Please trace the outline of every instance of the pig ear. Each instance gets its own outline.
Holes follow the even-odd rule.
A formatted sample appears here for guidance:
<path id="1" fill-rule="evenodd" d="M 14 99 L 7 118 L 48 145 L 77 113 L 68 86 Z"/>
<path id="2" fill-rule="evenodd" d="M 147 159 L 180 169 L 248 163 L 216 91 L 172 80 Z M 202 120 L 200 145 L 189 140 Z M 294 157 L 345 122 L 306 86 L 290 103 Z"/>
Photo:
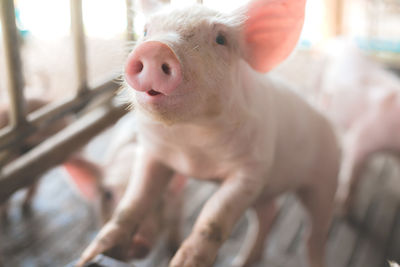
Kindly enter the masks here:
<path id="1" fill-rule="evenodd" d="M 295 47 L 299 38 L 304 20 L 305 8 L 305 0 L 254 0 L 249 3 L 246 11 L 247 19 L 244 23 L 241 36 L 242 46 L 242 54 L 244 58 L 252 68 L 260 72 L 266 72 L 270 70 L 285 59 L 292 51 Z"/>
<path id="2" fill-rule="evenodd" d="M 71 180 L 77 188 L 81 195 L 83 195 L 86 199 L 90 201 L 94 201 L 98 195 L 101 183 L 102 174 L 101 167 L 97 164 L 86 159 L 78 157 L 68 160 L 63 166 L 69 175 Z"/>
<path id="3" fill-rule="evenodd" d="M 142 13 L 146 16 L 150 15 L 150 14 L 155 12 L 161 8 L 166 4 L 170 3 L 170 0 L 137 0 L 137 5 L 136 5 L 140 11 Z"/>

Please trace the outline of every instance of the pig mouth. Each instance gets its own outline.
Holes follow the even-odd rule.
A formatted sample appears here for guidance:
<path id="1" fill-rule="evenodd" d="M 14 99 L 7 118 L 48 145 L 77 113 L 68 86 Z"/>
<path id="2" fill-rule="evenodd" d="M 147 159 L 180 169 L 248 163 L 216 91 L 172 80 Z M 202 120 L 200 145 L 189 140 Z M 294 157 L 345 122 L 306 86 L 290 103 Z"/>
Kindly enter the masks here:
<path id="1" fill-rule="evenodd" d="M 157 91 L 153 89 L 150 90 L 146 92 L 149 96 L 153 96 L 162 95 L 162 93 Z"/>
<path id="2" fill-rule="evenodd" d="M 162 107 L 166 108 L 172 105 L 174 105 L 174 106 L 183 101 L 182 99 L 185 95 L 181 94 L 177 94 L 169 95 L 164 93 L 162 89 L 158 91 L 158 90 L 148 88 L 147 91 L 141 92 L 136 92 L 135 95 L 135 99 L 137 103 L 144 107 L 149 108 L 153 108 L 157 109 L 153 111 L 155 111 Z"/>

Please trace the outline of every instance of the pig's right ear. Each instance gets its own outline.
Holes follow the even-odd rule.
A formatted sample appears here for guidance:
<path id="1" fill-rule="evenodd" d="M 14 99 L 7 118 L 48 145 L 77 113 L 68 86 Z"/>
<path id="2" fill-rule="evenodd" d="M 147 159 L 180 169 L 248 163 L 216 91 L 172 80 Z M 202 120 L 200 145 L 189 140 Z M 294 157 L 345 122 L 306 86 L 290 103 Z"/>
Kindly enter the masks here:
<path id="1" fill-rule="evenodd" d="M 137 0 L 136 3 L 136 5 L 141 13 L 147 16 L 155 12 L 160 9 L 167 4 L 170 3 L 170 0 Z"/>
<path id="2" fill-rule="evenodd" d="M 243 26 L 241 34 L 241 52 L 243 57 L 254 70 L 261 72 L 266 72 L 270 70 L 285 59 L 292 51 L 295 47 L 299 38 L 302 28 L 304 20 L 306 0 L 252 0 L 245 9 L 247 18 Z"/>
<path id="3" fill-rule="evenodd" d="M 86 199 L 93 202 L 100 193 L 101 182 L 102 174 L 102 168 L 97 164 L 91 161 L 81 157 L 73 157 L 63 164 L 63 166 L 69 175 L 70 179 L 76 187 L 81 195 Z"/>

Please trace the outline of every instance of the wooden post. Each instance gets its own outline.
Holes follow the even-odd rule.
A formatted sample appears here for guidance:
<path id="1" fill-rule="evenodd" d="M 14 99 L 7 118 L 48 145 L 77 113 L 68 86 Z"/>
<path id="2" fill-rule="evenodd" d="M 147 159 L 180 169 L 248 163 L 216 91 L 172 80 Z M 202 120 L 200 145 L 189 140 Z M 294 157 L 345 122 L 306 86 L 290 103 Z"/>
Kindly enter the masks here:
<path id="1" fill-rule="evenodd" d="M 25 138 L 34 133 L 35 129 L 42 129 L 47 127 L 56 120 L 64 116 L 75 112 L 80 109 L 88 102 L 104 95 L 113 95 L 119 85 L 112 80 L 104 83 L 99 86 L 94 88 L 84 95 L 78 98 L 67 99 L 60 103 L 53 103 L 46 106 L 28 116 L 29 123 L 29 127 L 24 128 L 24 131 L 16 131 L 8 128 L 0 129 L 0 153 L 5 150 L 15 147 Z"/>
<path id="2" fill-rule="evenodd" d="M 326 21 L 327 25 L 324 36 L 328 38 L 340 35 L 343 33 L 342 24 L 343 26 L 343 15 L 344 1 L 342 0 L 324 0 L 325 4 L 324 9 L 325 7 Z"/>
<path id="3" fill-rule="evenodd" d="M 75 54 L 75 58 L 76 66 L 78 81 L 78 95 L 85 94 L 88 89 L 87 78 L 87 69 L 86 48 L 84 28 L 82 12 L 82 0 L 70 0 L 71 8 L 71 30 L 73 39 Z"/>
<path id="4" fill-rule="evenodd" d="M 61 163 L 68 159 L 68 157 L 92 139 L 96 135 L 108 127 L 112 125 L 123 115 L 127 112 L 126 106 L 104 106 L 96 109 L 87 114 L 66 128 L 9 164 L 0 170 L 0 203 L 4 202 L 16 191 L 31 184 L 35 181 L 45 172 L 56 165 Z"/>
<path id="5" fill-rule="evenodd" d="M 19 42 L 18 31 L 16 26 L 14 6 L 13 0 L 1 0 L 0 15 L 2 26 L 3 41 L 5 57 L 6 67 L 7 84 L 9 93 L 11 110 L 10 115 L 10 124 L 13 129 L 21 129 L 27 125 L 25 107 L 25 101 L 23 96 L 24 82 L 22 71 L 22 66 L 19 48 Z"/>
<path id="6" fill-rule="evenodd" d="M 342 0 L 336 0 L 336 20 L 335 35 L 342 35 L 343 33 L 343 24 L 344 6 L 344 1 Z"/>
<path id="7" fill-rule="evenodd" d="M 134 25 L 133 21 L 134 17 L 133 7 L 132 0 L 126 0 L 126 10 L 127 20 L 126 37 L 127 41 L 134 41 L 135 38 L 134 33 Z"/>

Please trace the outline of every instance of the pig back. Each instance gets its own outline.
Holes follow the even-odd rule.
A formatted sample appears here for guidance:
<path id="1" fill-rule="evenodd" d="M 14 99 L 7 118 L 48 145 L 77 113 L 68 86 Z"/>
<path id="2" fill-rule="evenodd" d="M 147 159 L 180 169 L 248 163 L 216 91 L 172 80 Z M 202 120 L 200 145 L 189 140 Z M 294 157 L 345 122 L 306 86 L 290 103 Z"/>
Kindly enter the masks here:
<path id="1" fill-rule="evenodd" d="M 287 183 L 287 179 L 293 180 L 291 184 L 294 188 L 302 184 L 310 182 L 310 179 L 324 179 L 324 174 L 333 171 L 339 164 L 340 152 L 336 135 L 331 124 L 328 119 L 311 106 L 285 84 L 278 81 L 276 89 L 274 91 L 273 102 L 275 111 L 277 132 L 274 162 L 271 179 L 276 180 L 273 184 L 277 186 L 277 192 L 281 184 L 282 189 Z"/>

